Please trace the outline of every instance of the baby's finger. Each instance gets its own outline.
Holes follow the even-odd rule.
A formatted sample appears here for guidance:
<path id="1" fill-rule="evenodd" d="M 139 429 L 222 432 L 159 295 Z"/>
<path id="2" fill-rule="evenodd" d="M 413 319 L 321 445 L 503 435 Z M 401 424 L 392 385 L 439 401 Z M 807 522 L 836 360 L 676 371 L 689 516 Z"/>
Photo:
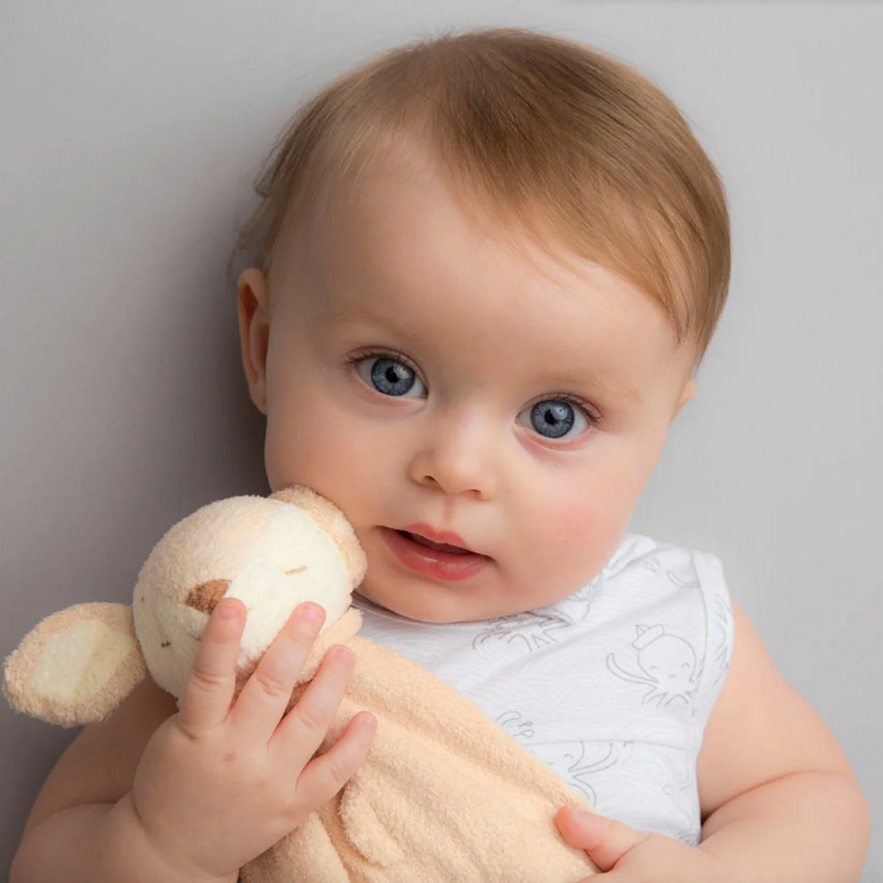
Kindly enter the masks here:
<path id="1" fill-rule="evenodd" d="M 376 733 L 377 723 L 376 718 L 368 712 L 359 712 L 350 721 L 338 741 L 325 753 L 313 759 L 304 769 L 298 780 L 297 788 L 298 794 L 309 795 L 309 809 L 322 805 L 330 799 L 346 784 L 366 758 Z"/>
<path id="2" fill-rule="evenodd" d="M 239 599 L 229 598 L 219 602 L 212 614 L 204 633 L 193 665 L 184 686 L 179 703 L 179 725 L 188 732 L 195 734 L 215 727 L 226 718 L 235 690 L 235 666 L 239 654 L 240 642 L 245 620 L 245 606 Z"/>
<path id="3" fill-rule="evenodd" d="M 316 675 L 296 704 L 279 726 L 273 740 L 273 747 L 284 754 L 286 764 L 299 769 L 304 767 L 322 743 L 336 715 L 354 666 L 354 656 L 348 648 L 341 646 L 334 646 L 326 653 Z"/>
<path id="4" fill-rule="evenodd" d="M 629 851 L 648 840 L 649 834 L 629 827 L 622 823 L 598 814 L 564 806 L 556 815 L 555 821 L 562 835 L 569 845 L 585 850 L 601 871 L 611 871 Z"/>
<path id="5" fill-rule="evenodd" d="M 240 693 L 232 712 L 234 726 L 239 736 L 247 742 L 267 744 L 285 712 L 300 672 L 324 620 L 324 610 L 317 604 L 305 603 L 299 605 L 267 650 Z"/>

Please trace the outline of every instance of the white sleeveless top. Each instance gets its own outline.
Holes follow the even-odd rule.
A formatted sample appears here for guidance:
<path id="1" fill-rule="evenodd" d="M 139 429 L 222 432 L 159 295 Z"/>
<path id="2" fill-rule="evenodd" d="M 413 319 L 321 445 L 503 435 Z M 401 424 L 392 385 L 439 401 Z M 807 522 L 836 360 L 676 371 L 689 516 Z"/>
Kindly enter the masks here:
<path id="1" fill-rule="evenodd" d="M 699 843 L 701 825 L 695 765 L 706 723 L 721 689 L 732 654 L 733 618 L 720 562 L 714 555 L 658 543 L 640 535 L 626 535 L 608 564 L 589 585 L 554 605 L 491 620 L 449 624 L 421 623 L 398 616 L 356 596 L 353 603 L 364 615 L 360 634 L 399 652 L 447 682 L 545 763 L 601 813 L 640 830 L 660 833 L 691 845 Z"/>

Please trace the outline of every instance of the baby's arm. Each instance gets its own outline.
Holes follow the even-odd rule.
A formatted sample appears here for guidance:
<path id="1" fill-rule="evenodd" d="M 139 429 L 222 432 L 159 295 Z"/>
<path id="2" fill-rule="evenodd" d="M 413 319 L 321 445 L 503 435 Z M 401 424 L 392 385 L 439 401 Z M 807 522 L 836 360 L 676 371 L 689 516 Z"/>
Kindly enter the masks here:
<path id="1" fill-rule="evenodd" d="M 268 650 L 232 707 L 235 663 L 244 622 L 244 607 L 238 600 L 219 603 L 208 626 L 176 714 L 175 701 L 151 684 L 141 685 L 106 722 L 88 727 L 69 747 L 47 780 L 33 808 L 12 867 L 11 883 L 160 883 L 234 883 L 240 867 L 283 837 L 346 782 L 367 754 L 373 735 L 373 717 L 358 714 L 328 752 L 311 760 L 335 714 L 352 666 L 351 654 L 329 651 L 311 685 L 288 714 L 284 714 L 294 684 L 322 621 L 308 621 L 302 604 Z M 237 613 L 233 620 L 223 620 L 218 614 L 232 607 Z"/>
<path id="2" fill-rule="evenodd" d="M 748 617 L 734 604 L 735 650 L 727 678 L 706 730 L 698 765 L 700 801 L 705 820 L 701 848 L 742 869 L 742 880 L 781 882 L 819 880 L 828 883 L 853 883 L 861 875 L 869 840 L 869 809 L 835 737 L 809 704 L 778 672 Z"/>
<path id="3" fill-rule="evenodd" d="M 732 664 L 708 724 L 698 762 L 699 797 L 704 821 L 702 840 L 697 849 L 659 835 L 640 832 L 600 816 L 561 809 L 557 821 L 566 841 L 585 850 L 601 868 L 622 883 L 823 883 L 856 883 L 861 873 L 869 841 L 869 810 L 843 753 L 823 721 L 777 671 L 749 619 L 734 604 L 735 640 Z"/>
<path id="4" fill-rule="evenodd" d="M 174 698 L 149 680 L 139 685 L 105 721 L 87 726 L 74 740 L 55 765 L 40 791 L 26 823 L 22 840 L 12 865 L 10 883 L 26 883 L 33 880 L 61 880 L 112 879 L 115 872 L 121 881 L 125 876 L 123 869 L 105 852 L 111 845 L 103 831 L 107 827 L 109 813 L 131 790 L 137 765 L 149 739 L 162 723 L 177 711 Z M 163 865 L 151 869 L 152 847 L 118 829 L 119 839 L 116 846 L 128 868 L 143 869 L 139 881 L 161 880 L 167 872 Z M 106 865 L 104 878 L 99 870 L 102 864 Z M 130 834 L 138 834 L 134 826 Z"/>

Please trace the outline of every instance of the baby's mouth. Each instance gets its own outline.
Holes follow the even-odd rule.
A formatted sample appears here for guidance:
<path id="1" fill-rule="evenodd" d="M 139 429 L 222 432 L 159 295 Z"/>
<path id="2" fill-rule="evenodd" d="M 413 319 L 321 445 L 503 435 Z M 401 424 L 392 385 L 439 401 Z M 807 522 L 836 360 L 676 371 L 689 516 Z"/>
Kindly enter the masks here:
<path id="1" fill-rule="evenodd" d="M 477 554 L 468 549 L 451 544 L 434 542 L 418 534 L 402 530 L 397 533 L 418 544 L 433 550 L 463 555 Z"/>
<path id="2" fill-rule="evenodd" d="M 462 538 L 451 531 L 436 531 L 429 527 L 426 533 L 432 533 L 437 539 L 431 539 L 415 530 L 409 530 L 383 527 L 381 533 L 389 547 L 405 568 L 443 583 L 458 583 L 476 576 L 492 563 L 492 558 L 461 545 Z M 411 526 L 420 529 L 420 524 Z"/>

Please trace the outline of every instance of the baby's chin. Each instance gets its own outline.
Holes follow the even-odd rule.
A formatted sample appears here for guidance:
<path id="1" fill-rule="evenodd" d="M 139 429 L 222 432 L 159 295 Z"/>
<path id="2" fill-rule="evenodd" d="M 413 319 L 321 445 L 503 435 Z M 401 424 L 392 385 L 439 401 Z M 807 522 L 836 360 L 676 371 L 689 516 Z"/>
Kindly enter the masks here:
<path id="1" fill-rule="evenodd" d="M 403 603 L 377 596 L 363 586 L 353 593 L 354 597 L 383 612 L 398 617 L 421 623 L 427 623 L 440 624 L 458 621 L 442 614 L 436 609 L 425 609 L 425 605 Z"/>
<path id="2" fill-rule="evenodd" d="M 525 609 L 496 611 L 492 610 L 468 610 L 469 605 L 464 605 L 462 599 L 445 605 L 416 602 L 412 599 L 397 600 L 379 597 L 363 586 L 354 592 L 354 596 L 383 612 L 418 623 L 427 624 L 450 624 L 486 621 L 527 611 Z"/>

